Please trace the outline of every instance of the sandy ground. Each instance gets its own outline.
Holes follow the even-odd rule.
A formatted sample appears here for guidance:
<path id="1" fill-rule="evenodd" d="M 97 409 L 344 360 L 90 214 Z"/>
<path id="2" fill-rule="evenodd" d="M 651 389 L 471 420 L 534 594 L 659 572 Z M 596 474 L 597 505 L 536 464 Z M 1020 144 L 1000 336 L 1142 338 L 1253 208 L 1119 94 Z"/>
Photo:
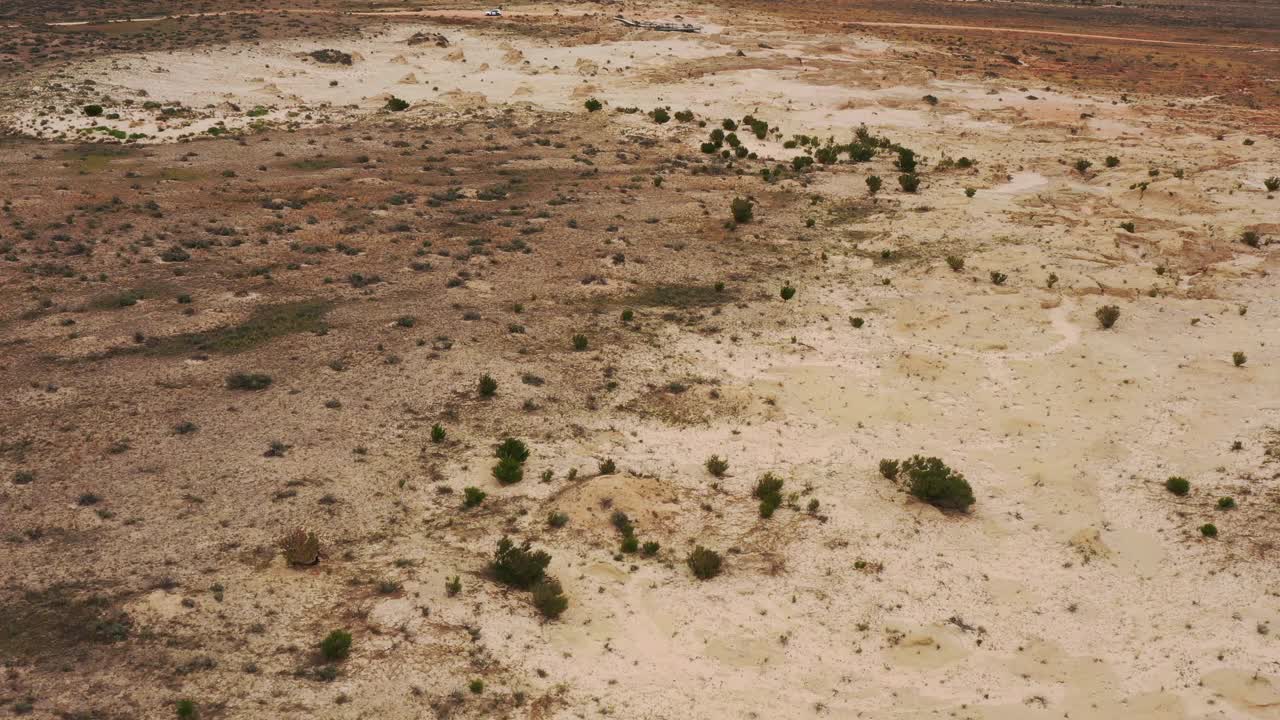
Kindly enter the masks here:
<path id="1" fill-rule="evenodd" d="M 732 194 L 761 193 L 756 220 L 728 238 L 693 229 L 687 240 L 716 255 L 708 276 L 738 278 L 742 301 L 717 307 L 704 325 L 649 325 L 642 341 L 602 350 L 601 362 L 619 366 L 624 389 L 599 412 L 561 409 L 538 421 L 474 422 L 476 436 L 523 432 L 556 482 L 499 487 L 489 475 L 490 440 L 473 439 L 432 465 L 455 488 L 473 484 L 530 513 L 453 524 L 426 492 L 401 502 L 415 529 L 359 546 L 356 527 L 337 532 L 366 568 L 404 557 L 419 563 L 393 596 L 361 598 L 356 652 L 333 684 L 291 681 L 287 656 L 340 618 L 299 619 L 328 609 L 352 562 L 298 572 L 276 559 L 237 567 L 222 617 L 244 625 L 265 604 L 281 615 L 265 646 L 218 640 L 219 670 L 170 678 L 147 698 L 198 697 L 221 717 L 428 717 L 425 697 L 438 699 L 491 670 L 488 693 L 527 692 L 532 705 L 461 704 L 450 711 L 469 717 L 1115 719 L 1280 718 L 1280 581 L 1275 428 L 1280 427 L 1280 315 L 1275 243 L 1252 249 L 1238 240 L 1247 229 L 1280 238 L 1280 200 L 1261 186 L 1280 170 L 1280 142 L 1231 125 L 1180 116 L 1202 99 L 1072 92 L 977 78 L 939 80 L 927 69 L 936 50 L 853 33 L 818 35 L 736 28 L 726 13 L 683 14 L 712 32 L 680 36 L 617 29 L 605 10 L 594 33 L 563 41 L 431 20 L 368 30 L 359 40 L 285 42 L 104 58 L 24 81 L 33 96 L 63 82 L 69 107 L 99 100 L 118 120 L 49 113 L 36 102 L 5 109 L 3 126 L 49 142 L 92 137 L 98 125 L 144 134 L 153 148 L 218 127 L 253 135 L 385 120 L 391 95 L 412 105 L 392 118 L 442 150 L 449 124 L 519 113 L 549 127 L 567 117 L 602 136 L 653 140 L 644 152 L 696 155 L 707 129 L 615 110 L 669 106 L 710 120 L 756 114 L 785 132 L 748 146 L 775 163 L 798 154 L 781 143 L 797 133 L 847 140 L 861 123 L 927 157 L 920 194 L 899 193 L 889 161 L 839 166 L 766 190 L 753 169 L 725 196 L 673 174 L 665 186 L 678 194 L 615 217 L 627 229 L 651 213 L 695 218 L 704 202 L 719 224 Z M 248 422 L 289 425 L 301 449 L 275 466 L 294 476 L 328 472 L 350 438 L 375 448 L 371 463 L 329 479 L 354 502 L 376 507 L 422 439 L 365 413 L 322 431 L 289 419 L 302 401 L 282 396 L 245 409 Z M 457 599 L 444 593 L 447 577 L 480 569 L 501 527 L 537 537 L 573 604 L 549 624 L 475 576 Z M 877 473 L 878 460 L 937 454 L 972 480 L 978 501 L 969 515 L 946 514 L 910 499 Z M 477 351 L 408 370 L 392 387 L 368 380 L 367 392 L 400 392 L 430 415 L 505 350 Z M 211 621 L 164 587 L 132 596 L 125 608 L 138 630 L 163 635 Z M 656 264 L 603 288 L 522 287 L 533 313 L 618 294 L 688 267 Z M 661 563 L 619 556 L 606 508 L 623 509 L 666 548 Z M 185 479 L 219 474 L 248 483 L 257 468 L 209 449 L 203 460 L 164 466 Z M 25 361 L 8 364 L 4 400 L 15 419 L 57 400 L 21 382 Z M 749 494 L 757 476 L 780 473 L 795 504 L 764 521 Z M 4 337 L 37 353 L 77 354 L 48 328 L 7 323 Z M 726 550 L 726 574 L 705 583 L 692 578 L 682 558 L 695 543 Z M 319 66 L 304 53 L 331 45 L 357 57 L 352 66 Z M 31 486 L 8 489 L 6 512 L 36 503 Z M 717 481 L 702 466 L 712 452 L 731 459 L 729 476 Z M 1193 495 L 1177 499 L 1162 486 L 1170 474 L 1191 479 Z M 1093 314 L 1106 303 L 1122 309 L 1116 328 L 1102 330 Z M 160 121 L 144 100 L 193 111 L 177 120 Z M 571 162 L 531 159 L 507 167 L 548 173 Z M 404 43 L 417 31 L 445 34 L 449 47 Z M 113 343 L 103 327 L 82 341 L 85 355 Z M 550 508 L 571 518 L 559 535 L 542 527 Z M 30 208 L 36 202 L 13 176 L 7 196 Z M 871 202 L 863 179 L 874 170 L 887 188 Z M 976 158 L 974 169 L 937 169 L 942 158 Z M 590 468 L 608 456 L 624 471 L 596 477 Z M 364 522 L 384 523 L 399 510 L 366 510 Z M 582 119 L 584 100 L 605 100 L 605 111 Z M 133 543 L 149 542 L 148 529 L 118 529 Z M 680 396 L 660 389 L 678 378 L 693 388 Z M 1222 495 L 1242 504 L 1233 514 L 1213 508 Z M 46 680 L 25 668 L 14 675 L 34 688 Z M 256 656 L 265 672 L 246 676 L 238 667 Z M 783 280 L 799 289 L 790 303 L 777 298 Z M 1203 522 L 1217 523 L 1219 538 L 1200 537 Z M 964 257 L 964 270 L 948 269 L 946 255 Z"/>

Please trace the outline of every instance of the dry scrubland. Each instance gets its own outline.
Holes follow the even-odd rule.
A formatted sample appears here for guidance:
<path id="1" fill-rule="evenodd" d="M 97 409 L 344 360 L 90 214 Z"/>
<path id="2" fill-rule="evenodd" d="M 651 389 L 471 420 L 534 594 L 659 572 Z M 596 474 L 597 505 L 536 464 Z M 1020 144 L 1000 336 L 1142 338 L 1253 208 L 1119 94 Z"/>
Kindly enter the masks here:
<path id="1" fill-rule="evenodd" d="M 1199 28 L 1196 5 L 1157 5 L 1140 29 L 1104 21 L 1075 30 L 1250 46 L 1234 49 L 814 22 L 815 6 L 534 6 L 489 21 L 459 10 L 397 6 L 398 15 L 334 14 L 380 7 L 319 3 L 282 12 L 101 24 L 169 7 L 16 3 L 0 94 L 0 634 L 0 714 L 47 718 L 672 718 L 1259 719 L 1280 717 L 1280 179 L 1271 5 L 1217 6 Z M 920 4 L 833 6 L 842 19 L 994 25 L 995 8 Z M 1010 5 L 1008 26 L 1063 28 L 1108 9 Z M 609 19 L 618 10 L 643 18 L 685 18 L 708 31 L 685 36 L 627 29 Z"/>

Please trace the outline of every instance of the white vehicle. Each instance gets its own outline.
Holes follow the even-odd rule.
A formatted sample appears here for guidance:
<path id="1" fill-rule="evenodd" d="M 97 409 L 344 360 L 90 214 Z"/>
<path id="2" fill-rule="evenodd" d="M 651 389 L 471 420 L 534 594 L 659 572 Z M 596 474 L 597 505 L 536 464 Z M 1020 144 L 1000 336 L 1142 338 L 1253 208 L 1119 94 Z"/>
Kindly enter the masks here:
<path id="1" fill-rule="evenodd" d="M 493 9 L 486 11 L 485 16 L 490 17 L 501 17 L 502 13 L 500 9 Z"/>

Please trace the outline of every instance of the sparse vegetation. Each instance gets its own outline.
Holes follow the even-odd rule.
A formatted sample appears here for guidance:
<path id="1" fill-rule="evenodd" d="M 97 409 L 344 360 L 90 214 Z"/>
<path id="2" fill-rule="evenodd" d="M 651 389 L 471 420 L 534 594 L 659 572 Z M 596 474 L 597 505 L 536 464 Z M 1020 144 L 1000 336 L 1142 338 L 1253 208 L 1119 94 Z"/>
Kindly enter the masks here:
<path id="1" fill-rule="evenodd" d="M 917 455 L 901 463 L 901 471 L 906 477 L 910 494 L 916 498 L 942 509 L 965 511 L 974 503 L 975 499 L 970 485 L 963 475 L 951 469 L 937 457 L 924 457 Z"/>
<path id="2" fill-rule="evenodd" d="M 733 199 L 730 206 L 732 218 L 735 223 L 742 224 L 750 222 L 753 218 L 754 209 L 751 200 L 744 198 L 738 197 Z"/>
<path id="3" fill-rule="evenodd" d="M 709 473 L 715 477 L 719 478 L 724 476 L 728 470 L 729 464 L 727 460 L 721 458 L 717 455 L 713 454 L 706 459 L 705 463 L 705 467 Z"/>
<path id="4" fill-rule="evenodd" d="M 1190 490 L 1190 482 L 1185 478 L 1178 476 L 1170 476 L 1165 482 L 1165 488 L 1171 493 L 1179 497 L 1187 495 Z"/>
<path id="5" fill-rule="evenodd" d="M 346 659 L 349 655 L 352 644 L 352 637 L 350 633 L 341 629 L 334 629 L 320 643 L 320 650 L 323 657 L 330 661 L 338 661 Z"/>
<path id="6" fill-rule="evenodd" d="M 759 500 L 759 513 L 762 518 L 770 518 L 781 504 L 783 499 L 781 493 L 785 481 L 771 473 L 766 473 L 758 479 L 753 491 L 753 497 Z"/>

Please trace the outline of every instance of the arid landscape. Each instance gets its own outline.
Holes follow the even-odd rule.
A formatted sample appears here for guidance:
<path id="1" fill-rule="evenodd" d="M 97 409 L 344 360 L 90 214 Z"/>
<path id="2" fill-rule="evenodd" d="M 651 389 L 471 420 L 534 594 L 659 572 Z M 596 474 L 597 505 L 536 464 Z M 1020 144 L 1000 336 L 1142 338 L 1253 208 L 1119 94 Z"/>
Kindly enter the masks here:
<path id="1" fill-rule="evenodd" d="M 74 720 L 452 718 L 1127 720 L 1280 720 L 1280 1 L 1137 4 L 838 0 L 527 4 L 502 9 L 431 2 L 19 0 L 0 5 L 0 688 L 0 716 Z M 697 32 L 667 32 L 646 23 L 691 24 Z"/>

